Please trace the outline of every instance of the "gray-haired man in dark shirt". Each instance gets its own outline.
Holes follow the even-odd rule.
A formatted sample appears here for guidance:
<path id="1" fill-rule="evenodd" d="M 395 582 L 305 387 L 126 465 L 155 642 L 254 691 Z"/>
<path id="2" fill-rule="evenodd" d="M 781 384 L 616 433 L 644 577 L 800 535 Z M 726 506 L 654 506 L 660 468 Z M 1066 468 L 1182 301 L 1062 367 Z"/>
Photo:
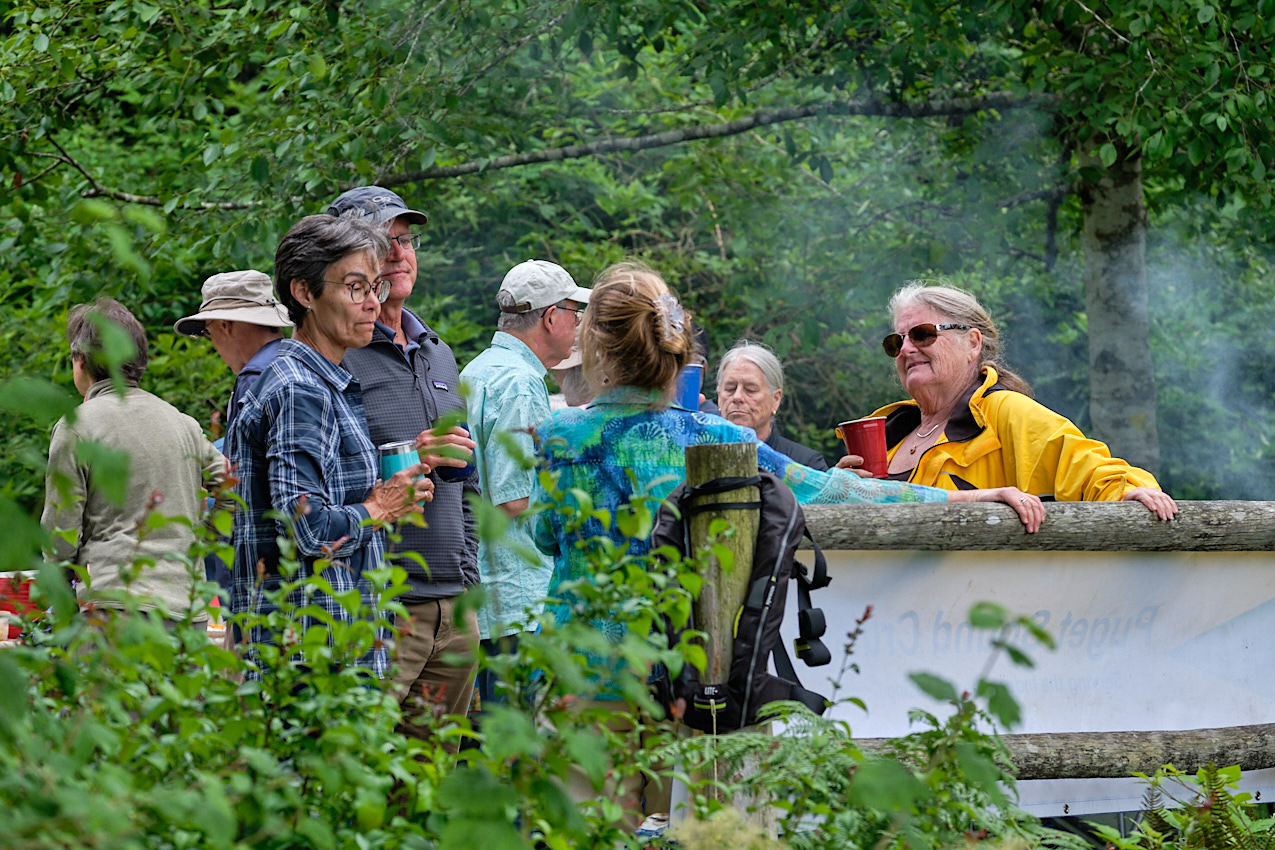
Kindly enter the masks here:
<path id="1" fill-rule="evenodd" d="M 425 214 L 407 207 L 396 193 L 373 185 L 345 191 L 328 209 L 329 215 L 366 215 L 387 226 L 392 250 L 381 266 L 381 274 L 391 285 L 369 346 L 348 350 L 342 364 L 359 381 L 372 441 L 375 445 L 414 439 L 424 459 L 435 467 L 464 467 L 465 460 L 438 457 L 435 451 L 442 445 L 458 446 L 472 452 L 475 444 L 461 427 L 439 437 L 432 433 L 438 416 L 466 406 L 459 392 L 459 373 L 452 351 L 427 324 L 404 306 L 413 289 L 417 273 L 416 249 L 421 238 L 410 229 L 427 221 Z M 393 683 L 409 719 L 427 705 L 441 707 L 446 714 L 465 714 L 472 694 L 479 631 L 472 611 L 459 623 L 453 614 L 456 598 L 479 580 L 474 518 L 462 491 L 477 488 L 476 476 L 461 482 L 435 481 L 434 501 L 425 503 L 425 528 L 405 524 L 398 527 L 403 539 L 393 549 L 420 554 L 429 569 L 408 556 L 395 561 L 407 570 L 410 591 L 400 598 L 410 614 L 409 622 L 398 626 L 398 670 Z M 408 734 L 424 734 L 419 725 L 407 723 Z M 459 666 L 454 663 L 456 655 L 469 659 Z"/>

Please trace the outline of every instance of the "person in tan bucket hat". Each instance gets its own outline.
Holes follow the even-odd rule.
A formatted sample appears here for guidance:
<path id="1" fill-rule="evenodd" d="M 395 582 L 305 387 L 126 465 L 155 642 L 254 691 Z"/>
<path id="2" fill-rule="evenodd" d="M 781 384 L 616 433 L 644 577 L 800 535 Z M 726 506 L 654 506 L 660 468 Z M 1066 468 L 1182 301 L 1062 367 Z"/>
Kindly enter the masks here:
<path id="1" fill-rule="evenodd" d="M 274 359 L 283 338 L 282 327 L 293 327 L 284 307 L 276 300 L 271 278 L 260 271 L 244 270 L 211 275 L 203 284 L 201 305 L 198 313 L 178 320 L 173 327 L 177 333 L 190 337 L 210 338 L 219 355 L 236 376 L 236 384 L 228 407 L 224 424 L 227 429 L 262 372 Z"/>

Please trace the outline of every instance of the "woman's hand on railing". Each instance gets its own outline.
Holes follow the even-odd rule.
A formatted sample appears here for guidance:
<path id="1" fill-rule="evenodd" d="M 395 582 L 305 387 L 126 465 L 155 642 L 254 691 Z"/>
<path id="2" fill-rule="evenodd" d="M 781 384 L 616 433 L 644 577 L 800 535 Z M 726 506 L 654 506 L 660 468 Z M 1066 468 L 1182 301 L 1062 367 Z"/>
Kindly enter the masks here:
<path id="1" fill-rule="evenodd" d="M 1011 486 L 991 489 L 956 491 L 949 493 L 948 502 L 1004 502 L 1015 510 L 1028 533 L 1036 533 L 1045 517 L 1045 509 L 1040 499 Z"/>
<path id="2" fill-rule="evenodd" d="M 1166 493 L 1158 489 L 1149 487 L 1136 487 L 1125 492 L 1122 497 L 1122 501 L 1136 501 L 1141 503 L 1154 513 L 1162 520 L 1170 520 L 1179 513 L 1179 509 L 1174 499 Z"/>

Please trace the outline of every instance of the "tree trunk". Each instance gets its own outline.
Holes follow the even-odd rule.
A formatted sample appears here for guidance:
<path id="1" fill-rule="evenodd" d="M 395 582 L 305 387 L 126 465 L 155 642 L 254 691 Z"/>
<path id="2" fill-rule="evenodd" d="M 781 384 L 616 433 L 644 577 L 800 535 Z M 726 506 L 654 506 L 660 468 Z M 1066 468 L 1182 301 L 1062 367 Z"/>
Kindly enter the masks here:
<path id="1" fill-rule="evenodd" d="M 1149 339 L 1148 302 L 1145 257 L 1147 219 L 1141 179 L 1141 158 L 1138 152 L 1116 142 L 1117 160 L 1097 181 L 1083 181 L 1081 188 L 1084 222 L 1083 246 L 1090 363 L 1090 414 L 1093 435 L 1109 444 L 1114 455 L 1157 474 L 1160 467 L 1155 407 L 1156 395 Z M 1081 158 L 1081 165 L 1102 169 L 1095 147 Z"/>

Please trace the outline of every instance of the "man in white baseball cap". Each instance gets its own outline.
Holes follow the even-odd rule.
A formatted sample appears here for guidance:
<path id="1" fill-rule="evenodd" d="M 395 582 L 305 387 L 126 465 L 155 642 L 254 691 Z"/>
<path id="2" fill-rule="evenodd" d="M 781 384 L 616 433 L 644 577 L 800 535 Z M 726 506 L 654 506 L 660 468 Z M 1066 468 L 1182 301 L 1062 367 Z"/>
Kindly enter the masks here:
<path id="1" fill-rule="evenodd" d="M 569 301 L 577 302 L 581 309 L 587 304 L 592 290 L 578 286 L 568 272 L 557 264 L 540 260 L 529 260 L 515 266 L 507 273 L 497 294 L 496 300 L 502 314 L 525 314 Z M 565 354 L 555 360 L 554 364 L 566 358 Z"/>
<path id="2" fill-rule="evenodd" d="M 245 270 L 216 274 L 205 280 L 202 289 L 202 302 L 198 313 L 179 319 L 174 325 L 175 332 L 190 337 L 210 338 L 219 355 L 237 377 L 224 425 L 227 430 L 249 391 L 267 366 L 273 361 L 283 337 L 282 328 L 292 326 L 285 309 L 276 299 L 270 277 L 259 271 Z"/>
<path id="3" fill-rule="evenodd" d="M 571 356 L 580 320 L 592 290 L 580 287 L 563 267 L 550 262 L 530 259 L 511 268 L 495 297 L 501 312 L 491 346 L 471 361 L 460 374 L 467 389 L 468 427 L 476 443 L 475 458 L 482 495 L 512 518 L 526 511 L 537 473 L 505 448 L 511 439 L 527 458 L 536 455 L 531 431 L 549 415 L 551 408 L 545 378 L 548 370 Z M 515 522 L 505 544 L 479 543 L 478 564 L 487 599 L 478 616 L 483 647 L 492 655 L 516 642 L 516 628 L 509 625 L 524 620 L 524 609 L 535 609 L 546 595 L 554 561 L 542 555 L 533 563 L 525 553 L 537 553 L 528 525 Z M 497 700 L 490 677 L 483 673 L 477 683 L 483 700 Z"/>

